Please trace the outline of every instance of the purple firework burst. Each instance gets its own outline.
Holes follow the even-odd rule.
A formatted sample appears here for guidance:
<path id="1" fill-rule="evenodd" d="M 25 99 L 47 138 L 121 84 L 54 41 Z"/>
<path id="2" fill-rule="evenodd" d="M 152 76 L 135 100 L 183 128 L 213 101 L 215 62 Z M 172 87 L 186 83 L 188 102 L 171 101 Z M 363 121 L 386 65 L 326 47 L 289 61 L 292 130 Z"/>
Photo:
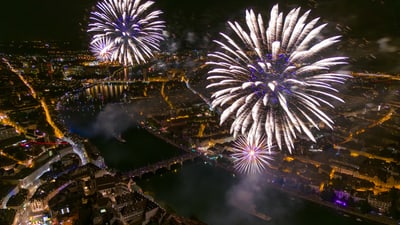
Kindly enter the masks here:
<path id="1" fill-rule="evenodd" d="M 92 42 L 96 43 L 100 41 L 104 38 L 109 38 L 113 45 L 113 50 L 111 56 L 111 61 L 117 61 L 125 66 L 132 65 L 136 63 L 145 63 L 148 59 L 153 57 L 153 51 L 159 50 L 159 44 L 164 39 L 163 32 L 165 27 L 164 22 L 158 18 L 163 13 L 159 10 L 150 11 L 150 7 L 155 3 L 152 1 L 130 0 L 104 0 L 97 3 L 95 11 L 91 12 L 89 27 L 88 32 L 93 34 Z"/>
<path id="2" fill-rule="evenodd" d="M 114 50 L 114 46 L 110 38 L 106 37 L 102 37 L 100 38 L 94 39 L 90 44 L 89 48 L 91 52 L 95 55 L 98 60 L 103 61 L 111 61 L 111 57 L 112 55 Z"/>
<path id="3" fill-rule="evenodd" d="M 268 146 L 266 139 L 262 137 L 260 138 L 256 138 L 240 136 L 235 140 L 233 147 L 233 151 L 232 156 L 234 164 L 234 168 L 240 173 L 249 174 L 259 174 L 269 165 L 269 161 L 273 160 L 272 156 L 272 152 L 270 150 L 270 146 Z"/>

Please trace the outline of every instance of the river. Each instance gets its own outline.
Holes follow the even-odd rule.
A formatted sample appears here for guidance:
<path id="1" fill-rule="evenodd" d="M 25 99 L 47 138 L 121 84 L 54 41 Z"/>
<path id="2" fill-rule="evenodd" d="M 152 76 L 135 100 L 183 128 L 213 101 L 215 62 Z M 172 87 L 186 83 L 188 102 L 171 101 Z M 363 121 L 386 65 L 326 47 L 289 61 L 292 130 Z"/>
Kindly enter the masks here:
<path id="1" fill-rule="evenodd" d="M 154 175 L 144 177 L 137 182 L 144 192 L 149 195 L 166 208 L 171 210 L 182 216 L 196 218 L 210 225 L 258 225 L 265 224 L 278 225 L 347 224 L 372 224 L 364 221 L 360 222 L 353 218 L 333 209 L 329 208 L 291 196 L 273 187 L 264 186 L 257 180 L 236 176 L 229 172 L 211 165 L 200 160 L 186 162 L 180 167 Z M 179 149 L 174 147 L 131 122 L 129 115 L 121 110 L 117 112 L 117 108 L 121 109 L 121 103 L 109 104 L 102 107 L 98 113 L 87 114 L 83 117 L 73 113 L 68 115 L 68 111 L 64 111 L 64 118 L 70 118 L 65 121 L 71 132 L 78 134 L 89 139 L 100 151 L 103 156 L 108 167 L 123 171 L 133 169 L 184 153 Z M 272 218 L 269 223 L 246 212 L 241 207 L 268 215 Z M 111 123 L 120 129 L 120 138 L 115 138 L 109 131 L 116 129 L 110 127 L 106 118 L 119 118 Z M 75 110 L 84 111 L 98 107 L 91 106 L 86 103 L 79 109 L 75 107 Z M 118 121 L 126 121 L 122 127 Z M 120 142 L 121 137 L 126 142 Z"/>

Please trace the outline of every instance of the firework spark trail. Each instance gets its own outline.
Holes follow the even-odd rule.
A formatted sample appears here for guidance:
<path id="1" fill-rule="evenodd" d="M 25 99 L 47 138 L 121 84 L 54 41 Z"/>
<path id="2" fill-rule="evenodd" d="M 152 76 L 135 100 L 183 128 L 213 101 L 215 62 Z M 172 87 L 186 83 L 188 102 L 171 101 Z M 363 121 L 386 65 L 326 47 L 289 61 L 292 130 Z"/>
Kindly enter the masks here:
<path id="1" fill-rule="evenodd" d="M 269 165 L 269 161 L 273 159 L 272 157 L 271 146 L 268 146 L 266 139 L 262 137 L 258 138 L 251 137 L 239 136 L 235 141 L 232 149 L 233 151 L 232 156 L 234 164 L 234 168 L 240 173 L 249 174 L 259 174 Z"/>
<path id="2" fill-rule="evenodd" d="M 126 67 L 138 63 L 146 63 L 148 59 L 153 57 L 153 51 L 158 50 L 160 41 L 164 40 L 163 31 L 165 27 L 164 21 L 158 19 L 162 12 L 161 10 L 149 11 L 149 9 L 154 3 L 153 1 L 129 0 L 104 0 L 97 3 L 95 11 L 91 12 L 89 27 L 88 32 L 93 34 L 92 43 L 100 42 L 104 38 L 109 38 L 112 44 L 111 61 L 118 61 Z"/>
<path id="3" fill-rule="evenodd" d="M 214 40 L 220 49 L 207 55 L 211 59 L 206 63 L 211 67 L 208 78 L 211 83 L 206 87 L 216 89 L 212 96 L 212 108 L 220 107 L 224 109 L 220 117 L 221 124 L 233 117 L 230 131 L 235 137 L 240 134 L 259 137 L 265 134 L 269 147 L 275 141 L 281 150 L 285 145 L 290 154 L 294 148 L 294 141 L 299 133 L 305 133 L 310 140 L 316 141 L 311 128 L 319 129 L 318 123 L 320 121 L 332 129 L 333 121 L 322 109 L 326 106 L 333 108 L 330 100 L 344 101 L 335 95 L 339 91 L 334 88 L 332 84 L 343 84 L 350 75 L 338 72 L 330 72 L 330 67 L 346 64 L 347 57 L 339 57 L 321 58 L 322 51 L 339 41 L 339 35 L 320 40 L 320 32 L 327 24 L 316 26 L 318 18 L 306 23 L 309 11 L 300 16 L 300 8 L 296 8 L 290 11 L 285 18 L 278 10 L 278 5 L 274 5 L 271 11 L 268 27 L 264 28 L 264 23 L 260 14 L 256 15 L 252 10 L 246 10 L 246 19 L 247 31 L 237 22 L 228 22 L 229 27 L 234 31 L 234 38 L 220 32 L 223 41 Z"/>

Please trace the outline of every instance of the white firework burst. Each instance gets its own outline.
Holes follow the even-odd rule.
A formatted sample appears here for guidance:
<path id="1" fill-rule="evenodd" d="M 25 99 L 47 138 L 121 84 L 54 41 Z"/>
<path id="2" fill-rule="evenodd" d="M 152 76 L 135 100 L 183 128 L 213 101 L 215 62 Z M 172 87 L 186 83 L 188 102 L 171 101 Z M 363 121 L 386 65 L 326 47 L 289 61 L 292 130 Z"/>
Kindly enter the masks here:
<path id="1" fill-rule="evenodd" d="M 113 44 L 113 49 L 111 57 L 111 61 L 117 61 L 125 66 L 143 63 L 154 56 L 153 51 L 159 50 L 159 44 L 165 38 L 162 34 L 165 27 L 164 22 L 158 18 L 162 13 L 160 10 L 150 11 L 150 7 L 155 3 L 152 1 L 130 0 L 104 0 L 97 3 L 95 11 L 91 12 L 88 32 L 93 34 L 93 42 L 99 41 L 103 38 L 110 38 Z"/>
<path id="2" fill-rule="evenodd" d="M 114 46 L 110 38 L 108 37 L 103 37 L 95 39 L 94 40 L 90 42 L 89 50 L 95 55 L 98 60 L 103 61 L 111 61 L 111 57 L 114 50 Z"/>
<path id="3" fill-rule="evenodd" d="M 323 110 L 323 106 L 335 107 L 329 102 L 333 100 L 344 101 L 334 94 L 338 91 L 331 85 L 345 82 L 349 75 L 337 72 L 330 72 L 330 68 L 337 65 L 346 64 L 347 57 L 337 57 L 321 58 L 321 52 L 339 41 L 339 36 L 335 36 L 319 41 L 320 32 L 327 24 L 316 26 L 318 18 L 306 22 L 310 10 L 300 16 L 300 8 L 296 8 L 290 11 L 285 18 L 278 10 L 277 4 L 271 10 L 269 23 L 267 29 L 260 14 L 256 15 L 251 9 L 246 11 L 247 32 L 238 22 L 227 22 L 234 33 L 236 40 L 221 32 L 223 41 L 215 41 L 221 49 L 208 55 L 210 59 L 207 63 L 211 68 L 207 79 L 211 82 L 207 87 L 216 89 L 212 96 L 212 106 L 224 108 L 219 121 L 222 125 L 229 117 L 234 119 L 231 125 L 231 131 L 234 135 L 243 134 L 254 136 L 266 135 L 268 146 L 275 142 L 281 150 L 285 144 L 290 153 L 294 147 L 294 141 L 299 133 L 305 133 L 309 139 L 315 142 L 315 138 L 311 131 L 312 126 L 319 130 L 318 121 L 322 122 L 332 129 L 333 121 Z"/>
<path id="4" fill-rule="evenodd" d="M 259 174 L 269 165 L 269 161 L 273 159 L 272 157 L 271 146 L 268 146 L 266 139 L 262 137 L 258 138 L 249 137 L 243 136 L 239 136 L 235 141 L 233 145 L 233 151 L 232 156 L 234 164 L 234 168 L 240 173 L 247 174 Z"/>

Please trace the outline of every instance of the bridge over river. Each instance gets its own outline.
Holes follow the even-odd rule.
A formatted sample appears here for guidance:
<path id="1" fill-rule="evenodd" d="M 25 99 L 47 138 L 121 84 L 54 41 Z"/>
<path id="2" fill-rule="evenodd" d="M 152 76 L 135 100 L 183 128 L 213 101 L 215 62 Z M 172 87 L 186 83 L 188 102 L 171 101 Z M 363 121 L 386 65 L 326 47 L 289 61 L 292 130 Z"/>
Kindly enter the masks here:
<path id="1" fill-rule="evenodd" d="M 198 153 L 192 152 L 188 153 L 186 153 L 182 155 L 177 156 L 165 160 L 159 161 L 153 164 L 129 171 L 123 174 L 132 177 L 140 177 L 145 174 L 149 173 L 153 173 L 154 174 L 157 170 L 165 168 L 166 169 L 170 170 L 171 166 L 179 164 L 182 165 L 184 161 L 193 160 L 196 158 L 202 156 Z"/>

